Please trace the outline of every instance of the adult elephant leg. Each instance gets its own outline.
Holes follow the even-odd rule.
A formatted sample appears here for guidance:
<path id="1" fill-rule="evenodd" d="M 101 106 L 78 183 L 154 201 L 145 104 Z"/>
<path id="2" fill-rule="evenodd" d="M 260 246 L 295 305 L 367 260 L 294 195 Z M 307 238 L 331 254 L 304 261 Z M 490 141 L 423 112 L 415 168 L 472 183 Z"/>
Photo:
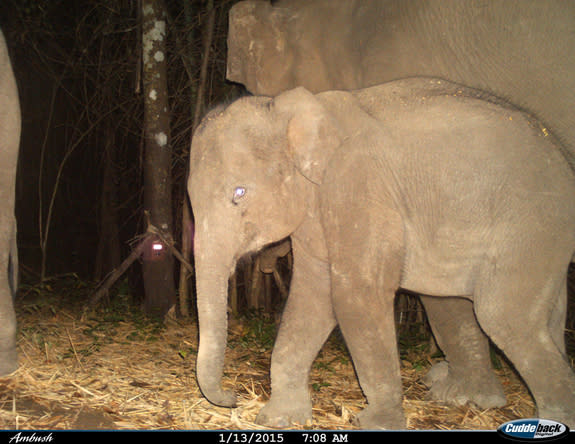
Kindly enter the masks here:
<path id="1" fill-rule="evenodd" d="M 436 364 L 429 372 L 424 379 L 424 383 L 430 387 L 429 397 L 440 401 L 461 405 L 471 402 L 482 408 L 500 407 L 506 404 L 506 399 L 500 382 L 492 370 L 488 339 L 479 326 L 474 314 L 472 302 L 462 298 L 446 298 L 422 296 L 421 299 L 424 306 L 434 335 L 438 345 L 446 356 L 446 360 Z"/>
<path id="2" fill-rule="evenodd" d="M 13 303 L 13 293 L 15 292 L 17 283 L 17 257 L 15 253 L 15 222 L 13 217 L 0 217 L 0 268 L 1 272 L 0 283 L 0 375 L 6 375 L 11 373 L 18 368 L 18 363 L 16 345 L 16 337 L 17 325 Z"/>
<path id="3" fill-rule="evenodd" d="M 11 292 L 9 286 L 7 289 L 2 282 L 2 288 L 0 288 L 0 321 L 2 324 L 2 329 L 0 333 L 0 375 L 7 375 L 15 371 L 18 367 L 18 360 L 16 346 L 16 338 L 17 326 Z"/>
<path id="4" fill-rule="evenodd" d="M 331 303 L 329 273 L 328 264 L 310 256 L 301 246 L 297 240 L 293 240 L 294 267 L 289 296 L 283 313 L 279 331 L 273 351 L 271 365 L 271 382 L 272 394 L 270 400 L 259 413 L 256 422 L 269 427 L 287 427 L 293 424 L 304 424 L 311 420 L 312 409 L 309 391 L 309 373 L 313 362 L 324 343 L 336 324 Z"/>
<path id="5" fill-rule="evenodd" d="M 0 214 L 0 375 L 5 375 L 14 371 L 18 365 L 16 346 L 16 336 L 17 326 L 13 303 L 13 298 L 18 286 L 17 278 L 18 268 L 16 237 L 16 231 L 17 227 L 14 213 L 15 183 L 19 146 L 21 119 L 17 87 L 13 74 L 4 37 L 0 30 L 0 200 L 2 207 Z"/>

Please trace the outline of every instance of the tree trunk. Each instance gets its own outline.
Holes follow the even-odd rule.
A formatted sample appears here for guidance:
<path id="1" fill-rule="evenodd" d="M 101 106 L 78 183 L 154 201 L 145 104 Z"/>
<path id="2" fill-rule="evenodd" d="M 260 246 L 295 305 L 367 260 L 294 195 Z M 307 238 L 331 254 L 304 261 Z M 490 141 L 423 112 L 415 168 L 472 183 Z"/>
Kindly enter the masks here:
<path id="1" fill-rule="evenodd" d="M 145 104 L 145 114 L 144 195 L 144 207 L 150 224 L 160 231 L 165 239 L 172 239 L 171 157 L 166 66 L 166 11 L 162 0 L 142 0 L 143 89 Z M 159 316 L 163 318 L 175 303 L 174 260 L 166 246 L 158 239 L 148 243 L 143 254 L 143 272 L 145 295 L 143 307 L 146 313 Z"/>

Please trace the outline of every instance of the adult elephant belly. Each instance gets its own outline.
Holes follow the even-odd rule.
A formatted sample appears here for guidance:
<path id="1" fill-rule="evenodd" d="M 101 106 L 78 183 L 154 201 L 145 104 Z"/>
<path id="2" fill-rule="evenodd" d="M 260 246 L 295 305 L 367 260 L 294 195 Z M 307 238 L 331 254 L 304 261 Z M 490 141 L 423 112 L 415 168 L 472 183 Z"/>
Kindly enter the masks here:
<path id="1" fill-rule="evenodd" d="M 572 110 L 575 103 L 575 53 L 568 48 L 575 44 L 575 3 L 565 6 L 566 19 L 561 19 L 553 15 L 545 15 L 545 30 L 541 27 L 542 19 L 531 15 L 511 24 L 501 24 L 506 33 L 488 24 L 474 23 L 471 30 L 467 32 L 460 28 L 462 24 L 458 20 L 452 23 L 455 34 L 446 33 L 439 25 L 440 20 L 430 18 L 429 33 L 399 34 L 385 51 L 375 47 L 362 60 L 360 71 L 362 75 L 361 87 L 366 87 L 404 78 L 424 76 L 440 78 L 491 93 L 536 116 L 571 152 L 575 154 L 575 116 Z M 556 31 L 546 28 L 553 22 L 559 27 Z M 396 40 L 403 40 L 404 44 L 397 44 Z M 532 32 L 525 32 L 531 26 Z"/>

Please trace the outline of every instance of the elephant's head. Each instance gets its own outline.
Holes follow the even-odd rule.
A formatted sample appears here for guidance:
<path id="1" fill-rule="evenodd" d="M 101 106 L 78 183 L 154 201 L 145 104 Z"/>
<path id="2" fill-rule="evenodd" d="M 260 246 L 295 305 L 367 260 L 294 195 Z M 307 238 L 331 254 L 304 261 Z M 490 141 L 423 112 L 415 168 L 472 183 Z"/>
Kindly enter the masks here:
<path id="1" fill-rule="evenodd" d="M 275 96 L 289 89 L 302 86 L 315 93 L 330 90 L 348 90 L 361 88 L 360 59 L 356 44 L 350 37 L 352 18 L 358 15 L 361 1 L 339 0 L 314 1 L 300 0 L 284 2 L 274 6 L 267 0 L 245 0 L 237 3 L 230 9 L 228 39 L 227 80 L 243 84 L 252 94 Z"/>
<path id="2" fill-rule="evenodd" d="M 198 382 L 203 393 L 213 404 L 232 407 L 235 402 L 235 394 L 221 390 L 221 382 L 227 334 L 227 310 L 228 280 L 239 258 L 246 253 L 255 252 L 267 244 L 283 239 L 293 233 L 304 220 L 309 209 L 310 197 L 321 180 L 329 155 L 339 143 L 336 126 L 317 98 L 302 87 L 287 92 L 273 99 L 258 97 L 244 97 L 225 108 L 215 109 L 206 116 L 194 134 L 190 156 L 190 170 L 188 189 L 195 220 L 194 256 L 195 260 L 200 338 L 197 367 Z"/>
<path id="3" fill-rule="evenodd" d="M 240 2 L 232 7 L 229 14 L 228 48 L 230 48 L 227 66 L 227 78 L 234 82 L 243 83 L 249 91 L 255 94 L 270 95 L 276 95 L 285 90 L 285 85 L 296 85 L 293 75 L 294 52 L 288 43 L 287 24 L 293 17 L 291 11 L 281 8 L 275 8 L 267 1 L 256 0 Z"/>

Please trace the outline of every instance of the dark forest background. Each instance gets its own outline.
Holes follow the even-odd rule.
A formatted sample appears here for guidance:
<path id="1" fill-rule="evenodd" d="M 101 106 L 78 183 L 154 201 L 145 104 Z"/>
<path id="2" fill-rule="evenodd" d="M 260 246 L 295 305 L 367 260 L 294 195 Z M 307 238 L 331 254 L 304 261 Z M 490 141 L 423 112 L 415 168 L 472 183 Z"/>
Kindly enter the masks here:
<path id="1" fill-rule="evenodd" d="M 0 26 L 5 34 L 19 88 L 22 113 L 22 134 L 17 183 L 17 209 L 21 281 L 31 283 L 71 274 L 82 280 L 97 283 L 126 258 L 146 228 L 146 218 L 143 210 L 144 170 L 144 100 L 142 82 L 142 34 L 141 0 L 1 0 L 0 5 Z M 243 93 L 242 88 L 225 81 L 227 12 L 236 0 L 167 0 L 160 3 L 166 12 L 168 91 L 170 126 L 173 236 L 176 248 L 180 248 L 182 229 L 182 205 L 186 205 L 186 167 L 194 119 L 215 103 L 230 100 Z M 135 304 L 143 298 L 142 270 L 137 264 L 129 268 L 126 275 Z M 202 60 L 207 61 L 205 78 L 200 85 Z M 176 260 L 173 277 L 177 283 L 179 264 Z M 209 52 L 204 49 L 209 32 Z"/>
<path id="2" fill-rule="evenodd" d="M 149 222 L 144 211 L 145 169 L 145 101 L 142 78 L 142 1 L 150 1 L 162 6 L 166 20 L 166 60 L 171 158 L 171 225 L 169 235 L 178 251 L 183 250 L 182 234 L 191 233 L 191 223 L 182 220 L 187 201 L 186 184 L 188 153 L 194 125 L 213 104 L 229 101 L 245 93 L 242 87 L 226 81 L 226 47 L 228 12 L 235 0 L 0 0 L 0 26 L 5 34 L 19 88 L 22 112 L 22 133 L 17 186 L 17 212 L 21 282 L 36 285 L 64 276 L 72 276 L 94 288 L 126 259 L 141 240 Z M 116 281 L 109 294 L 112 299 L 116 287 L 128 288 L 133 306 L 145 306 L 146 294 L 142 267 L 136 262 Z M 424 318 L 416 300 L 403 300 L 403 309 L 419 324 Z M 188 280 L 190 290 L 180 291 L 179 310 L 187 302 L 193 310 L 193 277 Z M 170 304 L 177 299 L 181 262 L 175 259 L 172 271 L 175 291 Z M 251 270 L 247 270 L 235 284 L 254 288 L 249 282 Z M 574 329 L 573 298 L 571 290 L 568 330 Z M 283 271 L 289 277 L 289 262 Z"/>

